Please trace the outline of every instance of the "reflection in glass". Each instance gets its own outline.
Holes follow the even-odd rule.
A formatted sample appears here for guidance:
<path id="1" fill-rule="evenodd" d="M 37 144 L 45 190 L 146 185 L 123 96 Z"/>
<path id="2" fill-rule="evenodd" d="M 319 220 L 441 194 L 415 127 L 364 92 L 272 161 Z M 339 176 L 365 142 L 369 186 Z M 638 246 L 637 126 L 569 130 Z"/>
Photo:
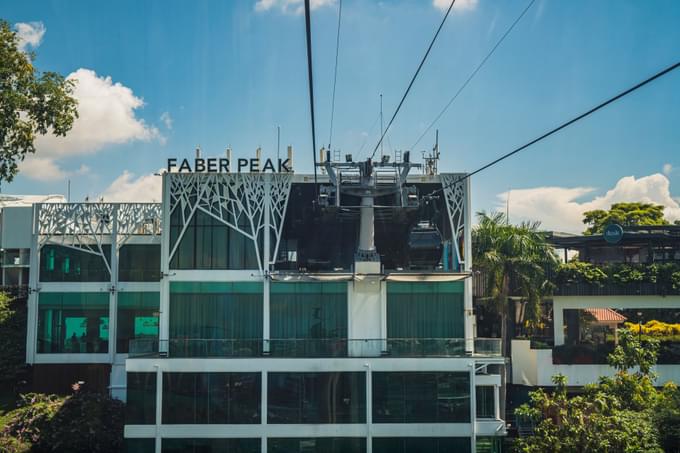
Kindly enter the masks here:
<path id="1" fill-rule="evenodd" d="M 414 437 L 410 438 L 373 438 L 373 453 L 448 453 L 452 452 L 459 453 L 470 453 L 470 439 L 465 437 L 449 437 L 445 438 L 423 437 Z"/>
<path id="2" fill-rule="evenodd" d="M 134 339 L 157 340 L 159 331 L 159 312 L 160 296 L 158 292 L 119 292 L 117 303 L 117 340 L 116 353 L 128 353 L 130 340 Z"/>
<path id="3" fill-rule="evenodd" d="M 127 387 L 126 410 L 125 423 L 129 425 L 138 424 L 155 424 L 156 416 L 156 373 L 150 372 L 129 372 L 127 375 Z"/>
<path id="4" fill-rule="evenodd" d="M 91 252 L 74 248 L 55 245 L 45 245 L 40 252 L 40 281 L 45 282 L 108 282 L 111 278 L 107 265 L 102 256 Z M 111 245 L 102 245 L 102 249 L 107 262 L 110 262 L 111 250 Z M 97 251 L 96 246 L 92 248 Z"/>
<path id="5" fill-rule="evenodd" d="M 208 438 L 202 439 L 187 439 L 165 438 L 162 441 L 162 447 L 161 451 L 164 453 L 260 453 L 260 439 L 226 439 L 222 438 L 212 439 Z"/>
<path id="6" fill-rule="evenodd" d="M 267 449 L 268 453 L 364 453 L 366 450 L 366 439 L 362 438 L 331 437 L 329 438 L 272 438 L 268 439 L 268 445 Z"/>

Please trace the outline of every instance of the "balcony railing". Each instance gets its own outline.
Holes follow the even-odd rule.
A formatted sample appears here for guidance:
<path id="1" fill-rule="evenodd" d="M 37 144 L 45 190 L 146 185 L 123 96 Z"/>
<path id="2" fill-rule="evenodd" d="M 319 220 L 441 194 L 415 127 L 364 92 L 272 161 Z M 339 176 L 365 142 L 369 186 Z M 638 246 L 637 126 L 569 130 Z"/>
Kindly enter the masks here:
<path id="1" fill-rule="evenodd" d="M 554 291 L 554 295 L 561 296 L 632 296 L 641 295 L 645 296 L 668 295 L 676 295 L 680 294 L 680 289 L 676 289 L 666 284 L 651 283 L 645 282 L 633 282 L 621 284 L 607 282 L 599 283 L 572 282 L 568 283 L 558 283 Z"/>
<path id="2" fill-rule="evenodd" d="M 136 358 L 165 356 L 175 358 L 208 357 L 212 358 L 230 357 L 323 358 L 362 357 L 464 357 L 469 356 L 496 357 L 501 355 L 500 338 L 474 338 L 474 355 L 465 351 L 466 340 L 462 338 L 400 338 L 378 339 L 333 339 L 179 339 L 163 340 L 135 339 L 130 341 L 129 358 Z"/>

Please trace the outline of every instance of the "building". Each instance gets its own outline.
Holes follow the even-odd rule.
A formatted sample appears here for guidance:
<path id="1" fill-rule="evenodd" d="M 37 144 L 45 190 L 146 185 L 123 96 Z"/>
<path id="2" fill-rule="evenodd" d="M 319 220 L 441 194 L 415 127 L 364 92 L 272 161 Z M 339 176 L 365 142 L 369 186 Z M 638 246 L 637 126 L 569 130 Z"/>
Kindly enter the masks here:
<path id="1" fill-rule="evenodd" d="M 553 234 L 549 240 L 555 247 L 564 251 L 565 261 L 570 251 L 575 251 L 584 270 L 590 271 L 587 279 L 575 268 L 567 268 L 554 279 L 556 285 L 551 310 L 552 336 L 547 339 L 516 339 L 512 341 L 512 383 L 524 386 L 552 386 L 552 375 L 563 374 L 568 378 L 569 385 L 577 387 L 596 382 L 599 376 L 612 376 L 615 370 L 607 365 L 607 357 L 618 341 L 618 329 L 626 327 L 640 334 L 655 336 L 661 343 L 656 370 L 658 374 L 657 385 L 671 381 L 680 382 L 680 284 L 680 226 L 664 226 L 631 227 L 623 229 L 612 227 L 610 232 L 615 238 L 607 240 L 604 235 L 575 235 Z"/>
<path id="2" fill-rule="evenodd" d="M 475 338 L 471 288 L 469 182 L 459 174 L 413 175 L 407 156 L 404 163 L 324 163 L 316 186 L 314 176 L 289 173 L 172 172 L 164 174 L 162 204 L 35 204 L 32 230 L 27 361 L 33 365 L 35 383 L 63 387 L 80 378 L 127 401 L 126 440 L 129 451 L 274 452 L 366 452 L 497 451 L 506 428 L 499 412 L 503 363 L 498 340 Z"/>

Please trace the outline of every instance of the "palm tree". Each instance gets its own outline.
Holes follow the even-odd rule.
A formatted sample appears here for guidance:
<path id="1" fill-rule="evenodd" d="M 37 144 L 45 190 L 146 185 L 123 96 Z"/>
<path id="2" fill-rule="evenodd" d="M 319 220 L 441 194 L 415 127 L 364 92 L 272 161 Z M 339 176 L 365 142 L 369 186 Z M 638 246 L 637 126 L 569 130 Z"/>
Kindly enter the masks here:
<path id="1" fill-rule="evenodd" d="M 544 234 L 539 231 L 540 222 L 525 222 L 518 225 L 512 225 L 508 223 L 505 215 L 501 213 L 488 214 L 483 211 L 478 214 L 478 224 L 472 231 L 472 246 L 473 264 L 475 271 L 480 271 L 486 278 L 486 291 L 482 299 L 490 303 L 491 307 L 501 318 L 501 340 L 503 355 L 507 357 L 509 353 L 509 340 L 507 332 L 509 296 L 518 296 L 522 299 L 523 317 L 531 326 L 540 319 L 541 300 L 550 293 L 552 287 L 547 277 L 547 270 L 555 267 L 558 262 L 557 258 L 551 247 L 547 242 Z"/>

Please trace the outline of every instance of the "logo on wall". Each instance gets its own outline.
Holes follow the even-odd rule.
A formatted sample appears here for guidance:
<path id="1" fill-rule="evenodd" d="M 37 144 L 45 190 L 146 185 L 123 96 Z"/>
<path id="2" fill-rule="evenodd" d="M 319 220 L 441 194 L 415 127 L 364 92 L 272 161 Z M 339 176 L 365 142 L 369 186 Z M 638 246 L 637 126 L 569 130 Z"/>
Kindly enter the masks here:
<path id="1" fill-rule="evenodd" d="M 624 231 L 621 225 L 615 224 L 610 224 L 605 227 L 603 232 L 603 236 L 606 242 L 610 244 L 616 244 L 621 241 L 622 237 L 623 237 Z"/>
<path id="2" fill-rule="evenodd" d="M 202 158 L 198 157 L 192 160 L 186 158 L 179 161 L 178 158 L 167 158 L 167 172 L 189 173 L 193 172 L 204 173 L 229 173 L 233 172 L 242 173 L 289 173 L 293 171 L 290 167 L 290 159 L 280 159 L 273 160 L 269 158 L 265 159 L 263 166 L 260 159 L 254 158 L 249 159 L 245 158 L 238 158 L 232 168 L 232 164 L 228 158 Z"/>

